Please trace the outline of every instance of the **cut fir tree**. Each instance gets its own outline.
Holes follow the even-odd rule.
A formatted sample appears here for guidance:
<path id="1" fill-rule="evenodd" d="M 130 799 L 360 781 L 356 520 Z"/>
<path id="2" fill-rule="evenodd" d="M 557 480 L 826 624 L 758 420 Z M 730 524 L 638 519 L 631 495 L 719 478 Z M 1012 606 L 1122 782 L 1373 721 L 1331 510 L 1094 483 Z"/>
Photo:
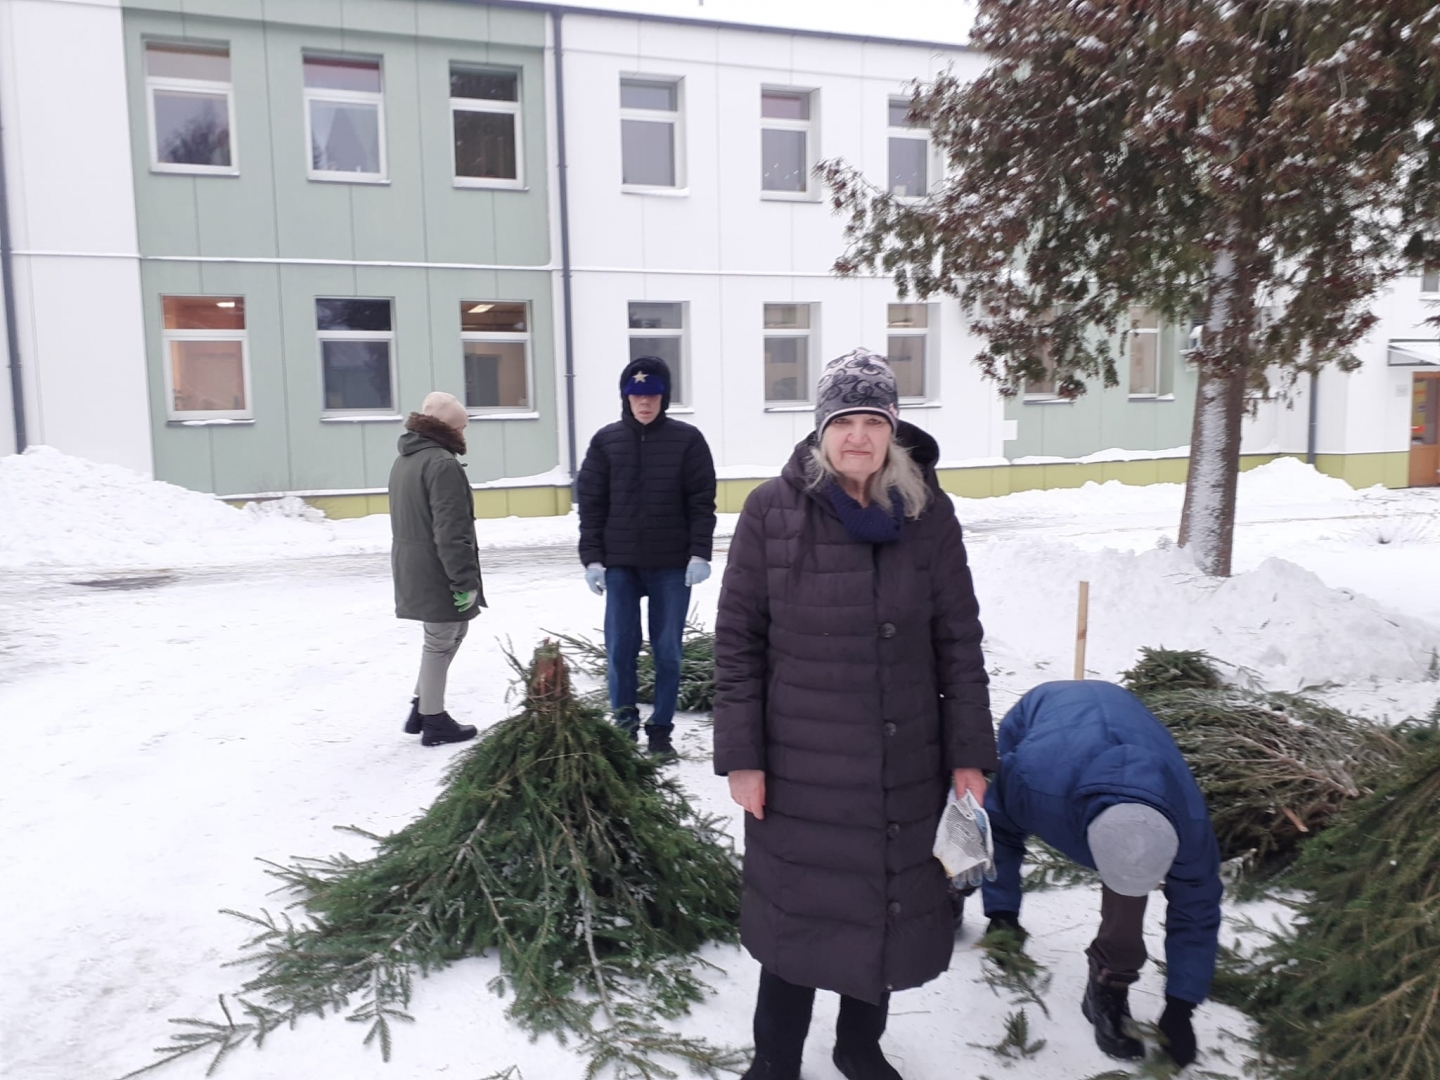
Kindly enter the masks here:
<path id="1" fill-rule="evenodd" d="M 707 942 L 736 940 L 740 890 L 739 860 L 717 819 L 695 812 L 677 786 L 593 705 L 575 697 L 559 647 L 547 641 L 537 649 L 525 680 L 522 712 L 489 729 L 451 768 L 440 796 L 422 817 L 395 834 L 379 838 L 373 859 L 302 859 L 270 871 L 298 895 L 302 917 L 234 914 L 258 927 L 241 962 L 256 970 L 235 998 L 244 1020 L 221 1000 L 226 1022 L 189 1020 L 151 1068 L 196 1052 L 213 1051 L 212 1070 L 231 1050 L 302 1017 L 349 1010 L 388 1060 L 394 1021 L 407 1021 L 414 975 L 496 950 L 502 968 L 491 989 L 511 995 L 508 1016 L 531 1033 L 577 1034 L 596 1074 L 655 1078 L 674 1074 L 654 1062 L 669 1054 L 707 1076 L 737 1063 L 737 1054 L 662 1031 L 651 1018 L 677 1016 L 704 994 L 693 952 Z"/>

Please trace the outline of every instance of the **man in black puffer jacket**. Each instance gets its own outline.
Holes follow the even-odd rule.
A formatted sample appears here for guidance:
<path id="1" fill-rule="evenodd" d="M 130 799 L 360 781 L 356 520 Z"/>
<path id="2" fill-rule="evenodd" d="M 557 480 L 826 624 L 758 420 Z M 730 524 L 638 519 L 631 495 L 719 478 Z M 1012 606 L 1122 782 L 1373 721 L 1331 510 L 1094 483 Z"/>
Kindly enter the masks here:
<path id="1" fill-rule="evenodd" d="M 674 755 L 671 739 L 680 678 L 682 637 L 692 587 L 709 577 L 714 528 L 716 477 L 708 444 L 700 430 L 667 416 L 672 375 L 662 358 L 640 357 L 627 364 L 621 376 L 622 419 L 599 430 L 592 439 L 576 483 L 580 526 L 579 554 L 591 590 L 607 597 L 605 623 L 609 697 L 614 721 L 638 741 L 637 662 L 641 642 L 640 597 L 648 597 L 649 636 L 655 664 L 654 708 L 646 725 L 650 753 L 662 756 Z"/>

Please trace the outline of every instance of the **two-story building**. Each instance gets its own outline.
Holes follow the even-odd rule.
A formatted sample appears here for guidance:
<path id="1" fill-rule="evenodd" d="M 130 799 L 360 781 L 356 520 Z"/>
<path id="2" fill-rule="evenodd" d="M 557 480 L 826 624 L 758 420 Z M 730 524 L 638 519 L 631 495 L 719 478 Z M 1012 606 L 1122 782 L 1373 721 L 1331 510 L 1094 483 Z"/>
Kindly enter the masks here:
<path id="1" fill-rule="evenodd" d="M 948 69 L 976 75 L 985 58 L 958 45 L 569 8 L 507 0 L 0 0 L 0 178 L 9 229 L 3 249 L 7 354 L 15 378 L 0 388 L 0 441 L 46 444 L 228 498 L 299 492 L 335 514 L 378 511 L 402 418 L 431 388 L 452 391 L 471 411 L 469 467 L 480 514 L 555 513 L 568 507 L 568 481 L 592 431 L 617 416 L 617 372 L 633 355 L 661 354 L 678 374 L 673 409 L 707 433 L 722 477 L 721 508 L 733 509 L 813 425 L 812 391 L 824 360 L 861 345 L 889 355 L 901 382 L 903 414 L 939 439 L 949 488 L 974 495 L 1111 478 L 1137 482 L 1183 479 L 1196 376 L 1182 358 L 1189 326 L 1168 326 L 1138 308 L 1121 343 L 1121 387 L 1062 402 L 1044 383 L 1004 400 L 970 362 L 980 347 L 952 300 L 905 301 L 886 278 L 834 276 L 844 232 L 811 171 L 818 161 L 843 157 L 892 193 L 920 198 L 943 179 L 943 164 L 925 131 L 906 125 L 908 84 Z M 1323 469 L 1358 483 L 1434 483 L 1440 347 L 1422 321 L 1440 285 L 1431 276 L 1399 282 L 1354 374 L 1326 373 L 1286 401 L 1258 401 L 1244 440 L 1251 461 L 1310 452 Z"/>

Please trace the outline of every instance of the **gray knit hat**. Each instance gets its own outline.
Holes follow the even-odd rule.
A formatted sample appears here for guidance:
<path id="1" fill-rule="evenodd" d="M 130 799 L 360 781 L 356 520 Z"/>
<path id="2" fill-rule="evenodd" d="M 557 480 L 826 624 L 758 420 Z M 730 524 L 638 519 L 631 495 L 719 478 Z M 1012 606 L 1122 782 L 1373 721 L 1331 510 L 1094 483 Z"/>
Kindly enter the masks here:
<path id="1" fill-rule="evenodd" d="M 895 376 L 884 357 L 860 348 L 827 363 L 818 383 L 815 410 L 816 432 L 821 434 L 830 420 L 840 415 L 859 412 L 875 413 L 886 417 L 894 430 L 898 422 L 898 392 Z"/>
<path id="2" fill-rule="evenodd" d="M 1134 897 L 1143 896 L 1154 890 L 1167 876 L 1178 851 L 1178 835 L 1169 820 L 1157 810 L 1141 803 L 1118 803 L 1097 815 L 1087 829 L 1087 841 L 1103 884 L 1117 894 Z"/>

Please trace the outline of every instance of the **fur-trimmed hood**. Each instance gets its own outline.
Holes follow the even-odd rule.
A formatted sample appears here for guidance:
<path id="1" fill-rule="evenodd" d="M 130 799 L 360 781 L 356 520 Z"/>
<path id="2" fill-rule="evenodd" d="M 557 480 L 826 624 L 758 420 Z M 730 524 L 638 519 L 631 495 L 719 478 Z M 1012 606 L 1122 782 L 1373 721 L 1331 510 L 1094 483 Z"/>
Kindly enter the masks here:
<path id="1" fill-rule="evenodd" d="M 400 438 L 399 451 L 402 455 L 412 454 L 423 448 L 427 441 L 457 455 L 464 455 L 466 451 L 466 442 L 464 434 L 438 419 L 418 412 L 411 412 L 404 425 L 407 433 Z"/>

